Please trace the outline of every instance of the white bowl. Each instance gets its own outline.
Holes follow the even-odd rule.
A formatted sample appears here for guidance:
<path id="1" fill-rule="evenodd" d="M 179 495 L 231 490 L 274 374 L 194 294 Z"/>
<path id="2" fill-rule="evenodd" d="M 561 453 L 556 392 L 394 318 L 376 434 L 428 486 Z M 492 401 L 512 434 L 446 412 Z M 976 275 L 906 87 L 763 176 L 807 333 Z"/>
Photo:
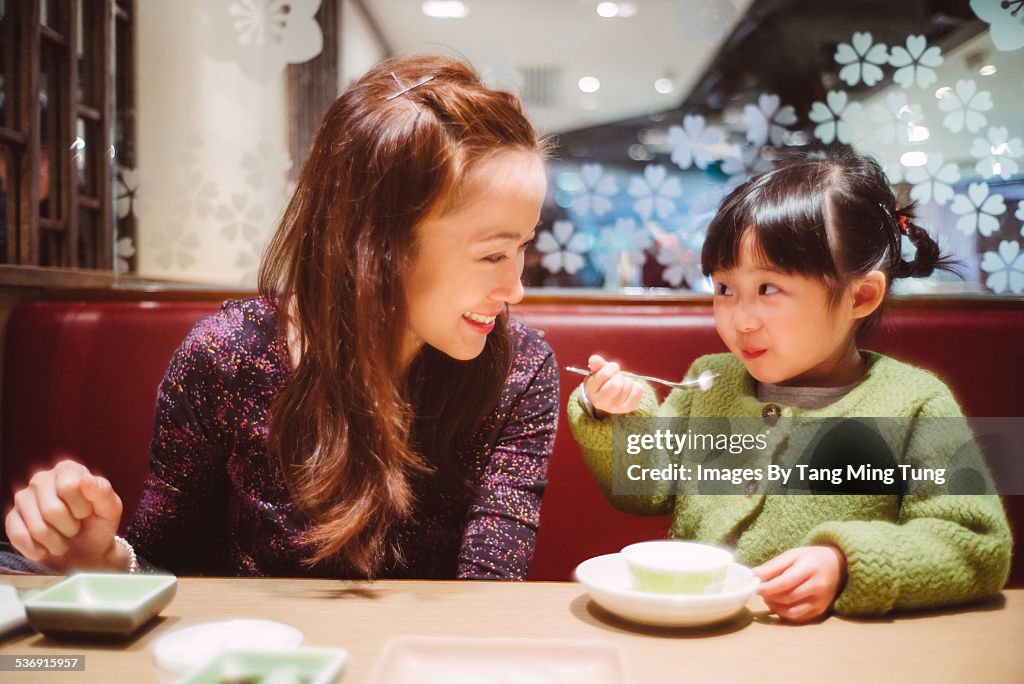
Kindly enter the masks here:
<path id="1" fill-rule="evenodd" d="M 665 594 L 679 594 L 698 595 L 716 593 L 722 589 L 728 565 L 733 562 L 733 553 L 715 546 L 678 540 L 658 540 L 631 544 L 622 549 L 621 554 L 625 559 L 632 579 L 632 587 L 637 590 Z"/>
<path id="2" fill-rule="evenodd" d="M 575 569 L 575 578 L 586 588 L 589 595 L 598 605 L 612 613 L 631 621 L 648 625 L 676 627 L 706 625 L 724 620 L 740 612 L 756 589 L 760 581 L 755 577 L 750 569 L 735 563 L 728 564 L 722 592 L 713 594 L 699 595 L 660 594 L 633 590 L 626 560 L 619 554 L 608 554 L 589 559 Z"/>

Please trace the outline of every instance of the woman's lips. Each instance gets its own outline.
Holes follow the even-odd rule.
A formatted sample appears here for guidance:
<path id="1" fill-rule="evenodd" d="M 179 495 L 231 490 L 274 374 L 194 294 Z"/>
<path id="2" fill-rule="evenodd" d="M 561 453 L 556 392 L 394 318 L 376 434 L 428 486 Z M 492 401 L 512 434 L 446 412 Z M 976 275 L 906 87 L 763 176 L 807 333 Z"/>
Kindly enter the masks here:
<path id="1" fill-rule="evenodd" d="M 490 316 L 469 312 L 465 312 L 462 317 L 463 321 L 467 323 L 471 328 L 477 332 L 485 335 L 490 333 L 494 329 L 496 316 Z"/>
<path id="2" fill-rule="evenodd" d="M 767 350 L 765 349 L 743 349 L 741 351 L 744 359 L 751 360 L 756 359 L 763 355 Z"/>

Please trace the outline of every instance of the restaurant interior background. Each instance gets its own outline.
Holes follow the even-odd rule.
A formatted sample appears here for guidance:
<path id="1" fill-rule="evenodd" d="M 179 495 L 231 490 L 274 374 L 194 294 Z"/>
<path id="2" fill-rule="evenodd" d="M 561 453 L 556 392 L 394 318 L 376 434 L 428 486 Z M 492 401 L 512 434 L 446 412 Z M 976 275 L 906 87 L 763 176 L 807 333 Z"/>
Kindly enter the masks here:
<path id="1" fill-rule="evenodd" d="M 878 157 L 905 203 L 916 202 L 921 220 L 962 263 L 963 280 L 947 274 L 898 285 L 904 293 L 1021 295 L 1024 284 L 1024 0 L 846 0 L 636 0 L 616 3 L 593 0 L 441 0 L 0 0 L 3 76 L 0 86 L 0 251 L 2 284 L 46 281 L 45 268 L 64 274 L 109 274 L 113 287 L 161 282 L 232 288 L 252 286 L 261 253 L 291 191 L 320 115 L 339 91 L 384 55 L 438 50 L 467 58 L 490 84 L 520 93 L 534 122 L 558 143 L 549 167 L 550 188 L 537 238 L 529 250 L 525 280 L 532 288 L 676 295 L 709 291 L 698 265 L 707 223 L 727 190 L 791 150 L 818 152 L 830 145 L 849 145 Z M 20 30 L 35 19 L 42 24 L 35 77 L 25 72 Z"/>

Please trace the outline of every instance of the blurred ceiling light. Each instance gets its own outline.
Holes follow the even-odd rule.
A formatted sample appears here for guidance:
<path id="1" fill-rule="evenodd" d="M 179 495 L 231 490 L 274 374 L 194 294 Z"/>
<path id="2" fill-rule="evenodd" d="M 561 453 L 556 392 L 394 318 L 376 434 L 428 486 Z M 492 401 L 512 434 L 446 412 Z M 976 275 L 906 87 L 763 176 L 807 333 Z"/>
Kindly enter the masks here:
<path id="1" fill-rule="evenodd" d="M 460 0 L 426 0 L 421 5 L 421 10 L 424 15 L 434 18 L 447 19 L 459 19 L 467 17 L 469 13 L 469 9 L 467 5 Z"/>
<path id="2" fill-rule="evenodd" d="M 997 67 L 994 65 L 989 64 L 989 65 L 982 66 L 979 70 L 980 75 L 984 76 L 988 76 L 993 75 L 997 72 Z"/>
<path id="3" fill-rule="evenodd" d="M 674 90 L 674 85 L 671 79 L 662 77 L 655 80 L 654 85 L 655 91 L 660 94 L 671 94 Z"/>
<path id="4" fill-rule="evenodd" d="M 597 14 L 603 18 L 628 18 L 636 14 L 637 8 L 635 4 L 631 2 L 600 2 L 596 7 Z"/>
<path id="5" fill-rule="evenodd" d="M 930 137 L 930 132 L 928 128 L 924 126 L 917 126 L 911 123 L 908 128 L 908 140 L 911 142 L 922 142 L 926 140 Z"/>
<path id="6" fill-rule="evenodd" d="M 953 92 L 951 87 L 947 86 L 943 86 L 935 91 L 935 96 L 937 99 L 941 99 Z"/>
<path id="7" fill-rule="evenodd" d="M 593 93 L 598 91 L 602 87 L 598 78 L 591 76 L 584 76 L 579 79 L 578 86 L 581 91 L 585 93 Z"/>
<path id="8" fill-rule="evenodd" d="M 928 158 L 926 153 L 922 151 L 912 151 L 904 153 L 900 157 L 900 163 L 906 167 L 911 167 L 924 166 L 927 162 Z"/>
<path id="9" fill-rule="evenodd" d="M 654 155 L 642 144 L 631 144 L 628 149 L 628 156 L 635 161 L 649 161 L 654 159 Z"/>

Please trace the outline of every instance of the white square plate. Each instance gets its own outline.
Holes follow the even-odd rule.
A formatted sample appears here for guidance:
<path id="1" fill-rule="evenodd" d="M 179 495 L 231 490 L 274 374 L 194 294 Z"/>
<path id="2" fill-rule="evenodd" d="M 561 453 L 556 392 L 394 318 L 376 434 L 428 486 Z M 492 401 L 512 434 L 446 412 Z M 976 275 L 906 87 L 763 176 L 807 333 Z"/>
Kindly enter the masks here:
<path id="1" fill-rule="evenodd" d="M 472 682 L 476 684 L 506 684 L 525 682 L 537 684 L 624 684 L 627 680 L 621 653 L 617 647 L 607 642 L 588 640 L 400 636 L 391 640 L 386 644 L 370 679 L 371 684 L 392 684 L 414 682 L 418 684 L 450 684 L 454 682 Z"/>

